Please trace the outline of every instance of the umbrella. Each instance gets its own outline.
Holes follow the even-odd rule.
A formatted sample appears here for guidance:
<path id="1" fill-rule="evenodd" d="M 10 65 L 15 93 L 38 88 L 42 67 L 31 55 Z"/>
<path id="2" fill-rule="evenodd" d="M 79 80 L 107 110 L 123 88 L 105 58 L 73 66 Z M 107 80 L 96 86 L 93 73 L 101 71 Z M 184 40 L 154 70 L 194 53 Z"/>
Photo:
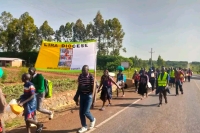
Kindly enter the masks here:
<path id="1" fill-rule="evenodd" d="M 2 77 L 4 72 L 3 71 L 3 70 L 0 66 L 0 79 Z"/>
<path id="2" fill-rule="evenodd" d="M 117 69 L 118 70 L 124 71 L 124 67 L 122 66 L 118 66 Z"/>

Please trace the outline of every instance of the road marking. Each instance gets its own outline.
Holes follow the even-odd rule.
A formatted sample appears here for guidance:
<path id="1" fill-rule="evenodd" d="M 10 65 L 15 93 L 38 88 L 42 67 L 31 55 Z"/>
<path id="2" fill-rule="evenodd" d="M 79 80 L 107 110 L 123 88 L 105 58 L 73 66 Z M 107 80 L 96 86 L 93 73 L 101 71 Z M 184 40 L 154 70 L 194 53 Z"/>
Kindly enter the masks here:
<path id="1" fill-rule="evenodd" d="M 142 100 L 140 99 L 139 99 L 135 101 L 126 107 L 116 113 L 107 119 L 100 123 L 92 129 L 87 132 L 88 133 L 90 133 L 95 130 L 99 127 L 106 123 L 121 113 L 134 104 Z M 149 94 L 148 92 L 148 95 L 152 93 L 151 91 Z"/>
<path id="2" fill-rule="evenodd" d="M 200 88 L 198 84 L 197 84 L 195 80 L 194 81 L 198 89 L 200 90 Z"/>

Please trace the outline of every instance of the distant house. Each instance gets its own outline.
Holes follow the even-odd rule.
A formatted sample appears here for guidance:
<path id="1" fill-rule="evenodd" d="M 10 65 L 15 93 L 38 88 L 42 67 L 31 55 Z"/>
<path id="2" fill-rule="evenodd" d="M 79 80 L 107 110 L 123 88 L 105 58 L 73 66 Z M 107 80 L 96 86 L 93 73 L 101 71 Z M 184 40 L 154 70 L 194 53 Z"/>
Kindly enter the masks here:
<path id="1" fill-rule="evenodd" d="M 0 57 L 0 66 L 5 67 L 6 66 L 17 67 L 21 67 L 24 60 L 19 58 L 14 58 Z"/>

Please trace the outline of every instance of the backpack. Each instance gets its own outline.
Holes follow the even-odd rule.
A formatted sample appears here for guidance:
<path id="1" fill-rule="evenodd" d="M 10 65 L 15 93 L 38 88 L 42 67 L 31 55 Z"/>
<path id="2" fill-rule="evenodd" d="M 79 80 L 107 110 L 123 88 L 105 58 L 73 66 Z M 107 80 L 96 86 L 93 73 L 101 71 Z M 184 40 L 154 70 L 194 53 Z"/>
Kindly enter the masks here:
<path id="1" fill-rule="evenodd" d="M 53 85 L 51 81 L 50 80 L 44 79 L 45 93 L 45 98 L 51 98 L 52 96 L 52 91 Z"/>
<path id="2" fill-rule="evenodd" d="M 53 90 L 52 92 L 53 86 L 53 85 L 52 81 L 48 80 L 44 78 L 44 82 L 45 94 L 45 98 L 51 98 L 52 96 Z M 40 75 L 42 75 L 41 73 Z"/>

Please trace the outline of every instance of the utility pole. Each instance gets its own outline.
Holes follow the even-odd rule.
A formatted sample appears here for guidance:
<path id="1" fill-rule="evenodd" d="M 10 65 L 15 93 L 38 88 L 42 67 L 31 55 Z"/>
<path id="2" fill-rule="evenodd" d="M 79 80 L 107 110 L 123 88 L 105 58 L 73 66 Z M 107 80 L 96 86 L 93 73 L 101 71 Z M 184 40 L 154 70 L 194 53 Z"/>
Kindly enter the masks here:
<path id="1" fill-rule="evenodd" d="M 152 47 L 150 52 L 151 54 L 151 69 L 152 67 L 152 54 L 154 53 Z"/>

